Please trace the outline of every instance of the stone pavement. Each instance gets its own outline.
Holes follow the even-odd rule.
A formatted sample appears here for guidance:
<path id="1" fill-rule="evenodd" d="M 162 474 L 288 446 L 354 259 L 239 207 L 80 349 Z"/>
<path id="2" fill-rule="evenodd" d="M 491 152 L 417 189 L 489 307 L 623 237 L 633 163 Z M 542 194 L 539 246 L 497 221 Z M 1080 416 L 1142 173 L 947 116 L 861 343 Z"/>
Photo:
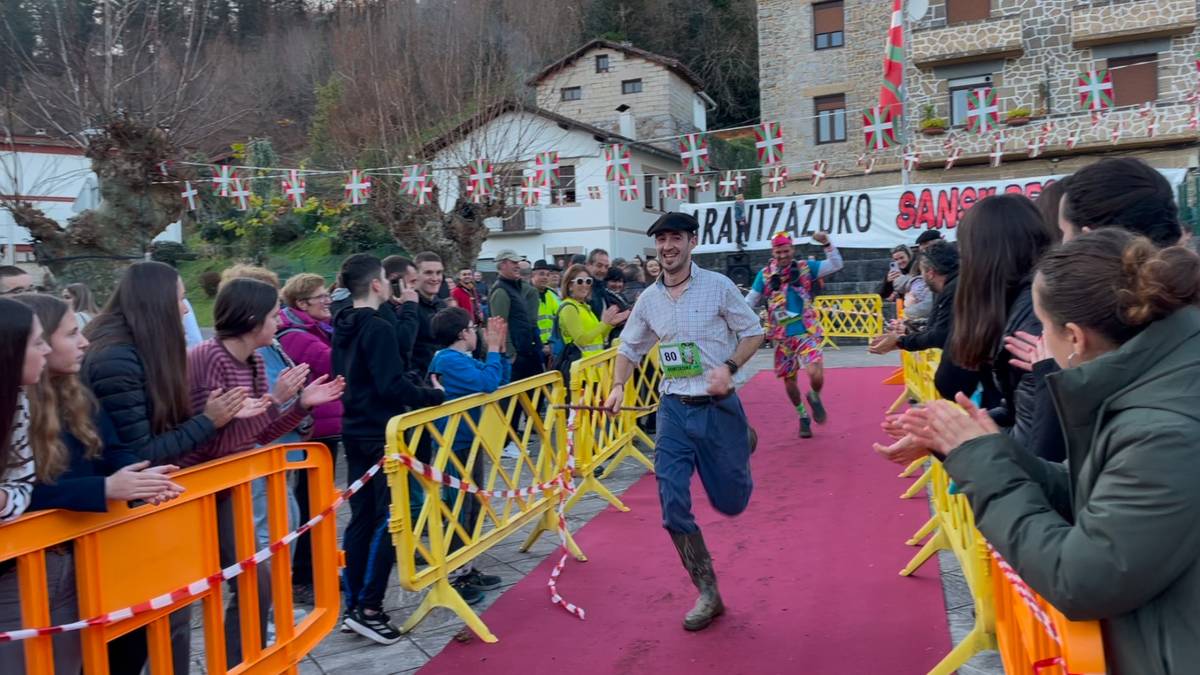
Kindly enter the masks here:
<path id="1" fill-rule="evenodd" d="M 357 672 L 362 675 L 398 675 L 414 673 L 443 649 L 463 626 L 449 610 L 436 609 L 410 633 L 393 645 L 384 646 L 352 633 L 342 633 L 336 628 L 300 665 L 300 672 L 309 675 Z M 545 557 L 559 550 L 557 537 L 552 533 L 544 534 L 529 552 L 523 554 L 518 549 L 532 525 L 481 556 L 476 564 L 484 572 L 501 576 L 505 582 L 500 588 L 486 593 L 485 599 L 472 609 L 481 614 L 502 594 L 538 566 Z M 960 569 L 952 554 L 942 553 L 939 558 L 951 635 L 956 645 L 973 626 L 973 605 Z M 848 346 L 824 352 L 827 368 L 886 366 L 900 366 L 899 355 L 876 356 L 869 354 L 863 346 Z M 388 590 L 385 609 L 397 626 L 418 606 L 423 594 L 404 591 L 394 579 Z M 573 533 L 606 508 L 607 503 L 593 493 L 583 498 L 568 516 L 569 527 Z M 633 461 L 626 461 L 604 483 L 618 496 L 645 474 L 644 467 Z M 1002 675 L 1003 671 L 997 652 L 988 652 L 978 656 L 959 671 L 963 675 Z M 203 673 L 203 633 L 197 613 L 193 635 L 193 673 Z M 772 350 L 763 349 L 754 356 L 743 371 L 746 377 L 773 366 Z M 338 512 L 339 534 L 349 521 L 349 508 Z M 345 485 L 344 464 L 337 471 L 338 485 Z M 908 533 L 897 532 L 897 546 Z M 897 480 L 897 495 L 903 487 Z"/>

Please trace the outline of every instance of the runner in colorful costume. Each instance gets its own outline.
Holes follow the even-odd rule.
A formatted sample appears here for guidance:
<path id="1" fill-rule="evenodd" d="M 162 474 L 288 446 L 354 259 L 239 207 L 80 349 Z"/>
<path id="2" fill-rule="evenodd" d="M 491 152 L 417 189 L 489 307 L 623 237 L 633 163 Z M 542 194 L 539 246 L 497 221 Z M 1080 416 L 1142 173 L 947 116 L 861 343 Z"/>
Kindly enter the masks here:
<path id="1" fill-rule="evenodd" d="M 793 239 L 786 233 L 776 234 L 772 239 L 772 261 L 758 273 L 746 298 L 752 309 L 765 300 L 767 307 L 767 338 L 776 343 L 775 372 L 777 377 L 783 379 L 787 395 L 799 414 L 801 439 L 812 437 L 811 420 L 823 424 L 828 417 L 820 397 L 824 379 L 822 345 L 824 338 L 819 319 L 812 303 L 815 282 L 842 269 L 843 262 L 839 252 L 824 232 L 818 232 L 812 239 L 825 247 L 826 260 L 796 260 Z M 807 370 L 811 389 L 806 399 L 813 409 L 811 419 L 797 381 L 798 374 L 802 367 Z"/>

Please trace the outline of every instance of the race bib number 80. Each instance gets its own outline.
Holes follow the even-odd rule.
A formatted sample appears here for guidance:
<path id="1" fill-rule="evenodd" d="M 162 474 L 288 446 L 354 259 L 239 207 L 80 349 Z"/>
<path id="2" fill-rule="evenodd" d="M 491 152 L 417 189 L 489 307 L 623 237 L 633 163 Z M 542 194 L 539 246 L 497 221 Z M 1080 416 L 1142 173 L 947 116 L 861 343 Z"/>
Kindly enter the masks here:
<path id="1" fill-rule="evenodd" d="M 692 342 L 683 342 L 670 344 L 660 345 L 659 349 L 660 365 L 664 376 L 668 378 L 693 377 L 703 374 L 700 351 L 697 345 Z"/>

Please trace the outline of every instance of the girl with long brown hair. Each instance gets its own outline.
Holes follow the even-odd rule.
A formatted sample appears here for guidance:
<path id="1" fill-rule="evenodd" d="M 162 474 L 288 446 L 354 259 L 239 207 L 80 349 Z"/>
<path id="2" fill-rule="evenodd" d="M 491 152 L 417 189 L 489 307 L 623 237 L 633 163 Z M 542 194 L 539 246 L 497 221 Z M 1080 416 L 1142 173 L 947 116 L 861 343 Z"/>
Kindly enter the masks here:
<path id="1" fill-rule="evenodd" d="M 158 503 L 177 496 L 181 489 L 165 476 L 178 468 L 171 465 L 151 467 L 120 444 L 108 414 L 99 408 L 90 392 L 80 383 L 78 375 L 89 343 L 80 330 L 76 316 L 65 302 L 49 295 L 26 294 L 14 298 L 34 311 L 45 330 L 51 350 L 39 382 L 29 387 L 31 418 L 29 439 L 35 462 L 35 484 L 29 510 L 60 508 L 79 511 L 104 512 L 110 500 L 124 501 L 143 500 Z"/>
<path id="2" fill-rule="evenodd" d="M 1019 333 L 1041 335 L 1042 327 L 1034 311 L 1031 290 L 1035 266 L 1052 243 L 1052 236 L 1034 203 L 1020 195 L 997 195 L 979 201 L 962 217 L 956 234 L 960 251 L 960 270 L 948 355 L 957 366 L 980 372 L 992 418 L 1019 443 L 1043 458 L 1061 462 L 1065 452 L 1056 416 L 1045 388 L 1045 371 L 1026 372 L 1010 364 L 1011 355 L 1005 347 L 1004 338 Z"/>
<path id="3" fill-rule="evenodd" d="M 186 308 L 183 283 L 176 269 L 159 262 L 139 262 L 127 269 L 104 310 L 88 326 L 85 332 L 91 343 L 85 358 L 82 377 L 114 424 L 117 438 L 127 449 L 153 465 L 174 464 L 209 440 L 243 410 L 246 389 L 214 390 L 200 412 L 194 414 L 189 397 L 186 340 L 182 321 Z M 110 670 L 115 675 L 140 673 L 148 657 L 144 630 L 137 630 L 113 641 L 109 644 Z M 171 614 L 173 661 L 177 672 L 187 672 L 190 656 L 190 607 Z"/>

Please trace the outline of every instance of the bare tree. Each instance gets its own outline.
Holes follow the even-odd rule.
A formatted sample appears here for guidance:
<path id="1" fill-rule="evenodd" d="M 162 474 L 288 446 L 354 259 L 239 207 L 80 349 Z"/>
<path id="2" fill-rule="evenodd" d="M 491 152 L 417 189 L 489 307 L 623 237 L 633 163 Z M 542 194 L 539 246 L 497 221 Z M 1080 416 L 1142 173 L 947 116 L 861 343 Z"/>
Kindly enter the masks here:
<path id="1" fill-rule="evenodd" d="M 11 87 L 1 95 L 0 134 L 9 138 L 35 128 L 48 129 L 83 148 L 98 179 L 102 204 L 61 224 L 28 203 L 8 198 L 3 204 L 34 239 L 36 258 L 60 279 L 85 281 L 102 291 L 114 284 L 116 269 L 145 254 L 152 240 L 181 214 L 178 167 L 165 176 L 158 166 L 174 157 L 180 144 L 198 145 L 245 111 L 229 105 L 228 99 L 217 95 L 222 67 L 212 54 L 223 46 L 206 32 L 208 0 L 102 2 L 87 16 L 88 5 L 62 0 L 49 0 L 37 6 L 37 37 L 27 49 L 9 49 L 9 56 L 21 60 L 20 77 L 6 80 Z M 18 27 L 0 18 L 0 35 L 13 38 Z M 9 176 L 10 183 L 29 182 L 24 176 Z"/>

